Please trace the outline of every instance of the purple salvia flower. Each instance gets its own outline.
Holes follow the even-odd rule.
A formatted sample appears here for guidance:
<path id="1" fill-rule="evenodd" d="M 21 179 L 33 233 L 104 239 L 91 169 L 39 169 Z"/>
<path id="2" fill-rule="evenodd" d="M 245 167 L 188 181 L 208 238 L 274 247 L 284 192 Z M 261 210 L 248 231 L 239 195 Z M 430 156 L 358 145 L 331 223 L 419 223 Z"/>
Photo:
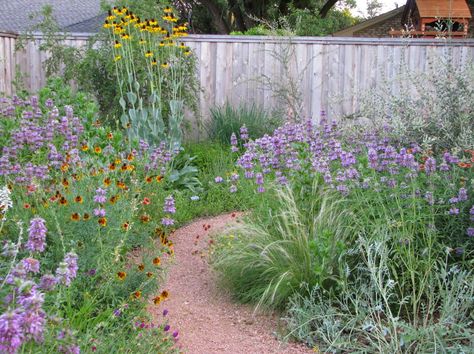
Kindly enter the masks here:
<path id="1" fill-rule="evenodd" d="M 57 282 L 56 277 L 50 274 L 46 274 L 41 277 L 39 285 L 39 288 L 45 291 L 49 291 L 53 289 L 55 286 Z"/>
<path id="2" fill-rule="evenodd" d="M 223 178 L 220 176 L 218 176 L 214 178 L 216 184 L 217 183 L 221 183 L 223 182 Z"/>
<path id="3" fill-rule="evenodd" d="M 458 197 L 459 201 L 467 201 L 468 197 L 467 193 L 467 189 L 465 188 L 460 188 L 458 193 Z"/>
<path id="4" fill-rule="evenodd" d="M 229 187 L 229 192 L 232 193 L 236 193 L 237 191 L 237 186 L 233 184 Z"/>
<path id="5" fill-rule="evenodd" d="M 255 176 L 256 181 L 255 181 L 257 185 L 262 186 L 264 182 L 263 178 L 263 174 L 261 173 L 257 173 Z"/>
<path id="6" fill-rule="evenodd" d="M 472 237 L 474 237 L 474 227 L 469 227 L 466 231 L 467 236 Z"/>
<path id="7" fill-rule="evenodd" d="M 459 209 L 453 206 L 453 207 L 450 208 L 449 213 L 451 215 L 458 215 L 460 211 L 459 210 Z"/>
<path id="8" fill-rule="evenodd" d="M 97 208 L 93 210 L 94 215 L 98 217 L 104 217 L 106 216 L 106 212 L 105 209 L 101 208 Z"/>
<path id="9" fill-rule="evenodd" d="M 166 198 L 165 197 L 165 202 L 163 210 L 166 213 L 174 214 L 176 212 L 175 203 L 174 199 L 172 195 L 171 195 Z"/>
<path id="10" fill-rule="evenodd" d="M 107 199 L 106 196 L 106 191 L 101 188 L 99 188 L 96 190 L 96 194 L 94 197 L 94 202 L 101 204 L 103 204 L 105 203 Z"/>
<path id="11" fill-rule="evenodd" d="M 428 203 L 430 205 L 434 205 L 434 200 L 433 193 L 431 192 L 426 192 L 425 195 L 425 199 Z"/>
<path id="12" fill-rule="evenodd" d="M 70 252 L 65 255 L 64 261 L 67 265 L 68 270 L 70 279 L 74 279 L 77 275 L 78 266 L 77 262 L 78 258 L 77 254 L 74 252 Z"/>
<path id="13" fill-rule="evenodd" d="M 249 139 L 248 132 L 248 131 L 245 125 L 243 125 L 240 129 L 240 138 L 245 141 Z"/>
<path id="14" fill-rule="evenodd" d="M 234 152 L 238 152 L 237 142 L 237 138 L 235 133 L 233 132 L 230 139 L 231 147 L 231 151 Z"/>
<path id="15" fill-rule="evenodd" d="M 38 260 L 31 258 L 26 258 L 21 261 L 26 272 L 38 273 L 40 269 L 40 263 Z"/>
<path id="16" fill-rule="evenodd" d="M 43 252 L 45 248 L 46 244 L 45 244 L 47 229 L 45 225 L 45 220 L 41 218 L 35 218 L 30 221 L 30 226 L 28 230 L 29 234 L 28 241 L 26 245 L 26 248 L 31 251 L 36 251 Z"/>
<path id="17" fill-rule="evenodd" d="M 78 257 L 74 252 L 70 252 L 65 255 L 64 261 L 60 263 L 59 267 L 57 268 L 56 273 L 57 282 L 69 286 L 72 280 L 76 277 L 78 268 L 77 261 Z"/>
<path id="18" fill-rule="evenodd" d="M 429 175 L 435 172 L 436 172 L 437 167 L 436 166 L 436 159 L 432 157 L 429 157 L 425 162 L 425 171 L 427 175 Z"/>
<path id="19" fill-rule="evenodd" d="M 16 353 L 22 344 L 25 338 L 23 330 L 21 326 L 22 318 L 22 314 L 17 310 L 9 311 L 5 313 L 0 316 L 0 352 L 3 353 L 13 354 Z"/>
<path id="20" fill-rule="evenodd" d="M 162 218 L 161 223 L 165 226 L 169 226 L 174 225 L 174 220 L 172 218 L 164 217 L 166 218 Z"/>

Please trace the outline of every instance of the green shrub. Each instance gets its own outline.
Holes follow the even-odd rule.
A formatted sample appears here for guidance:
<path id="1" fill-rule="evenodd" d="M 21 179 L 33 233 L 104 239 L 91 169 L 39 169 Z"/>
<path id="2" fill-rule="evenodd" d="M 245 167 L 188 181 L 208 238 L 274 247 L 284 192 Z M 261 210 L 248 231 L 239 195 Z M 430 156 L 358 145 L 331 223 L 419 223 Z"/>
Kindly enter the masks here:
<path id="1" fill-rule="evenodd" d="M 391 137 L 405 145 L 416 142 L 426 148 L 441 152 L 455 148 L 462 150 L 474 148 L 474 141 L 472 137 L 474 133 L 474 64 L 469 62 L 462 66 L 455 61 L 452 52 L 448 50 L 444 57 L 433 60 L 429 65 L 429 70 L 422 72 L 415 72 L 408 69 L 406 65 L 402 66 L 396 78 L 369 92 L 362 97 L 360 116 L 368 119 L 376 127 L 380 129 L 388 125 L 391 129 Z M 393 95 L 393 86 L 399 86 L 399 94 Z"/>
<path id="2" fill-rule="evenodd" d="M 232 133 L 240 137 L 240 129 L 244 124 L 248 129 L 250 138 L 254 139 L 273 132 L 282 121 L 280 117 L 274 117 L 264 111 L 262 108 L 255 105 L 242 105 L 234 108 L 231 104 L 227 103 L 220 107 L 215 107 L 211 109 L 211 119 L 208 125 L 209 138 L 224 144 L 229 144 Z"/>

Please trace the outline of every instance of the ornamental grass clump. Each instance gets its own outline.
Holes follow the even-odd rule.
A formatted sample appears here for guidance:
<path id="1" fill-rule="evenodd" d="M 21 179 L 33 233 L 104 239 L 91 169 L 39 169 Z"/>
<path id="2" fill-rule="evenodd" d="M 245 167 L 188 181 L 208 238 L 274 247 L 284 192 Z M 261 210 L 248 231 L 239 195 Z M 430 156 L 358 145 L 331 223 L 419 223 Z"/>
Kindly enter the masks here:
<path id="1" fill-rule="evenodd" d="M 152 145 L 157 145 L 164 141 L 171 147 L 180 146 L 182 137 L 181 126 L 184 116 L 186 82 L 187 72 L 194 71 L 194 66 L 191 49 L 178 40 L 187 35 L 187 25 L 178 23 L 178 19 L 170 7 L 166 7 L 161 17 L 147 19 L 141 18 L 125 7 L 119 8 L 115 7 L 110 10 L 103 26 L 109 30 L 109 36 L 113 50 L 113 60 L 115 64 L 115 72 L 121 97 L 119 101 L 123 113 L 120 119 L 123 127 L 127 130 L 128 138 L 136 141 L 143 140 Z"/>

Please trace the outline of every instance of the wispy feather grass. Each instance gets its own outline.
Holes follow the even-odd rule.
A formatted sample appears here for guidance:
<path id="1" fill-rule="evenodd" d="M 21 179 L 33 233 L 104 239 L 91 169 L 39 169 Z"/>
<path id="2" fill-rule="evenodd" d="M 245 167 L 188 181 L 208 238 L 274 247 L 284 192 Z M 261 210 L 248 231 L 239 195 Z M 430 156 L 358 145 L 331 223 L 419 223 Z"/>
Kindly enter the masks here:
<path id="1" fill-rule="evenodd" d="M 258 307 L 282 307 L 294 293 L 301 291 L 303 284 L 318 285 L 328 288 L 336 286 L 345 272 L 340 259 L 342 246 L 350 234 L 347 216 L 340 204 L 321 182 L 316 181 L 307 195 L 300 195 L 289 186 L 275 190 L 277 206 L 274 214 L 270 208 L 266 216 L 249 220 L 228 230 L 227 236 L 222 237 L 215 255 L 214 264 L 224 282 L 232 291 L 236 298 L 244 302 L 256 303 Z M 305 202 L 301 203 L 298 198 L 304 198 Z"/>

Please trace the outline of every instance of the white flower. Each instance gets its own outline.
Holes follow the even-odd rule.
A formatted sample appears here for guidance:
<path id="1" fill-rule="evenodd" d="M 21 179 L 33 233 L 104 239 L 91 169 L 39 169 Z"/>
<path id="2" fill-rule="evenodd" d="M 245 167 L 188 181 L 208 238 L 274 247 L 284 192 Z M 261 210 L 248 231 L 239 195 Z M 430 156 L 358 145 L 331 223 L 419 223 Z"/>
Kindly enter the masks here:
<path id="1" fill-rule="evenodd" d="M 12 206 L 12 201 L 10 197 L 11 192 L 7 186 L 4 186 L 4 187 L 0 189 L 0 208 L 2 216 L 2 217 L 1 221 L 5 221 L 5 217 L 7 210 L 11 208 Z"/>
<path id="2" fill-rule="evenodd" d="M 190 198 L 192 201 L 196 201 L 200 199 L 200 197 L 196 195 L 195 196 L 191 196 Z"/>

